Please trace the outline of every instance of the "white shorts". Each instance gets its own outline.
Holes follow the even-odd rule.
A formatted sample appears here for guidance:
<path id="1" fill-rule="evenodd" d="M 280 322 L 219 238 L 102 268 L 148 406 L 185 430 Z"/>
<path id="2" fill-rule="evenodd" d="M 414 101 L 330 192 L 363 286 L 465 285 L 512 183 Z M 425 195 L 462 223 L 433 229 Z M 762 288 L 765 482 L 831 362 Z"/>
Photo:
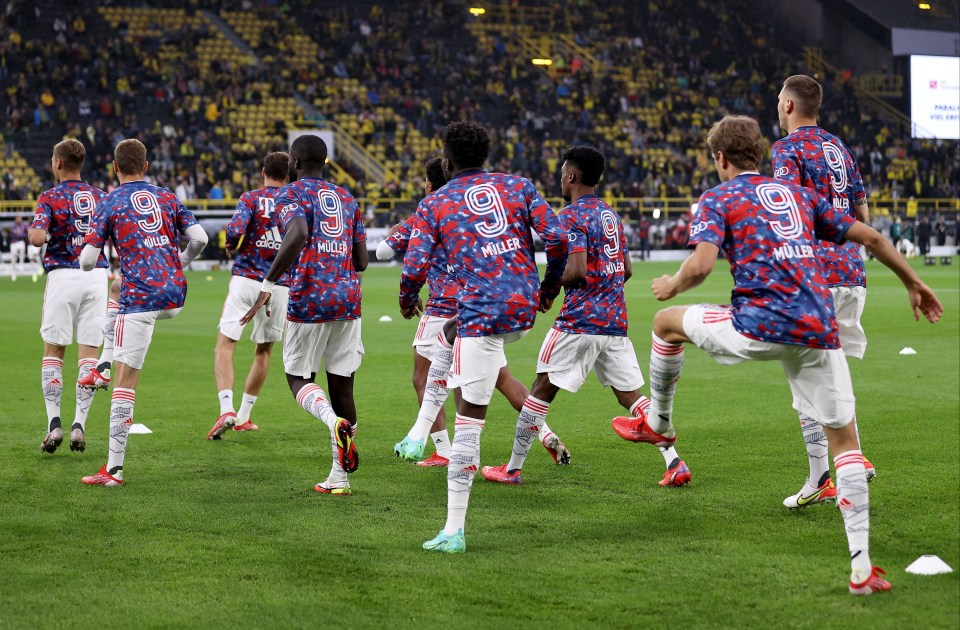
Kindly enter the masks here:
<path id="1" fill-rule="evenodd" d="M 118 314 L 115 325 L 115 334 L 113 358 L 115 362 L 123 363 L 134 369 L 142 369 L 147 351 L 151 341 L 156 321 L 175 317 L 183 308 L 161 310 L 123 314 Z"/>
<path id="2" fill-rule="evenodd" d="M 632 342 L 628 337 L 567 333 L 551 327 L 541 347 L 537 367 L 537 374 L 547 374 L 550 382 L 556 387 L 572 392 L 578 391 L 585 381 L 591 370 L 594 370 L 601 385 L 610 386 L 620 391 L 629 392 L 641 389 L 644 381 Z"/>
<path id="3" fill-rule="evenodd" d="M 40 333 L 44 342 L 60 346 L 69 346 L 73 341 L 75 332 L 77 344 L 98 347 L 102 344 L 108 297 L 107 270 L 103 268 L 97 268 L 89 272 L 85 272 L 79 269 L 61 268 L 52 270 L 48 275 L 44 294 Z"/>
<path id="4" fill-rule="evenodd" d="M 866 288 L 861 286 L 838 286 L 830 288 L 834 303 L 841 347 L 845 356 L 863 359 L 867 343 L 865 332 L 860 322 L 865 305 L 866 297 Z"/>
<path id="5" fill-rule="evenodd" d="M 259 298 L 262 284 L 252 279 L 240 276 L 232 276 L 218 328 L 223 335 L 235 341 L 240 340 L 244 327 L 239 321 Z M 273 288 L 270 304 L 271 316 L 267 316 L 265 307 L 257 311 L 252 322 L 251 341 L 258 344 L 279 342 L 282 338 L 286 320 L 289 288 L 278 285 Z"/>
<path id="6" fill-rule="evenodd" d="M 448 383 L 449 389 L 460 388 L 462 398 L 473 405 L 488 405 L 494 392 L 500 371 L 507 363 L 503 349 L 504 345 L 519 340 L 530 331 L 526 330 L 481 337 L 457 337 L 453 349 L 453 358 Z"/>
<path id="7" fill-rule="evenodd" d="M 794 409 L 830 428 L 838 429 L 848 424 L 854 418 L 855 402 L 849 369 L 841 349 L 820 349 L 794 345 L 773 343 L 749 338 L 734 329 L 730 307 L 707 304 L 688 306 L 683 319 L 683 329 L 688 338 L 721 364 L 727 365 L 749 360 L 780 360 L 792 392 Z"/>
<path id="8" fill-rule="evenodd" d="M 26 241 L 18 241 L 10 243 L 10 247 L 11 261 L 16 261 L 21 259 L 25 259 L 26 255 L 26 248 L 27 246 Z"/>
<path id="9" fill-rule="evenodd" d="M 442 332 L 444 326 L 450 319 L 442 317 L 423 315 L 420 320 L 413 342 L 413 347 L 418 354 L 428 359 L 432 360 L 435 353 L 438 337 Z"/>
<path id="10" fill-rule="evenodd" d="M 283 361 L 286 374 L 307 378 L 320 371 L 321 359 L 326 372 L 345 377 L 351 376 L 360 366 L 364 350 L 361 338 L 361 319 L 316 323 L 287 322 L 286 335 L 283 351 Z"/>

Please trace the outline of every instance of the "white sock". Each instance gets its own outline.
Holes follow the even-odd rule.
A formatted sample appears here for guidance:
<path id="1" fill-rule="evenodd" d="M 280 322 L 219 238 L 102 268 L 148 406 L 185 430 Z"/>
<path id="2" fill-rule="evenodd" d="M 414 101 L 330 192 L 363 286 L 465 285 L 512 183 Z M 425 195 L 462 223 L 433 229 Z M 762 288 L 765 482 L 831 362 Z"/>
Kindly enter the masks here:
<path id="1" fill-rule="evenodd" d="M 838 506 L 843 518 L 851 557 L 852 581 L 861 582 L 873 571 L 869 556 L 869 494 L 862 454 L 859 450 L 851 450 L 837 455 L 834 459 L 836 478 Z"/>
<path id="2" fill-rule="evenodd" d="M 344 487 L 349 485 L 347 474 L 340 464 L 338 457 L 338 453 L 336 441 L 336 432 L 334 428 L 330 432 L 332 455 L 332 466 L 327 480 L 329 487 Z"/>
<path id="3" fill-rule="evenodd" d="M 43 357 L 42 361 L 41 380 L 42 388 L 48 419 L 48 432 L 60 426 L 61 404 L 63 389 L 62 368 L 63 360 L 55 357 Z"/>
<path id="4" fill-rule="evenodd" d="M 115 326 L 119 310 L 119 303 L 114 300 L 109 300 L 103 332 L 104 336 L 103 346 L 100 358 L 97 363 L 97 369 L 102 374 L 105 370 L 109 370 L 112 366 L 115 335 Z"/>
<path id="5" fill-rule="evenodd" d="M 250 420 L 250 415 L 253 407 L 259 396 L 255 396 L 245 393 L 242 396 L 241 406 L 237 412 L 238 424 L 243 424 Z"/>
<path id="6" fill-rule="evenodd" d="M 228 389 L 218 391 L 218 398 L 220 402 L 220 415 L 228 413 L 232 413 L 235 411 L 233 403 L 233 395 L 232 390 Z"/>
<path id="7" fill-rule="evenodd" d="M 85 425 L 87 418 L 96 390 L 82 387 L 77 384 L 75 390 L 75 396 L 76 404 L 74 420 L 74 425 L 79 425 L 80 429 L 85 431 Z M 92 358 L 87 359 L 80 359 L 78 362 L 78 380 L 86 376 L 97 364 L 97 360 Z"/>
<path id="8" fill-rule="evenodd" d="M 674 344 L 668 343 L 659 338 L 656 334 L 652 334 L 652 341 L 649 372 L 650 380 L 651 404 L 648 416 L 648 424 L 653 431 L 662 434 L 671 427 L 672 413 L 676 383 L 682 371 L 684 359 L 684 349 L 682 344 Z"/>
<path id="9" fill-rule="evenodd" d="M 680 458 L 674 446 L 671 446 L 666 448 L 658 447 L 664 459 L 666 467 L 668 470 L 680 463 Z"/>
<path id="10" fill-rule="evenodd" d="M 507 466 L 508 471 L 518 470 L 522 468 L 535 436 L 539 436 L 542 432 L 545 436 L 551 433 L 545 423 L 545 418 L 549 410 L 549 403 L 528 395 L 523 404 L 517 421 L 512 453 Z"/>
<path id="11" fill-rule="evenodd" d="M 322 389 L 314 383 L 309 383 L 303 386 L 296 396 L 297 403 L 304 409 L 313 416 L 326 424 L 331 431 L 335 430 L 338 417 L 328 402 Z"/>
<path id="12" fill-rule="evenodd" d="M 555 434 L 549 426 L 544 419 L 541 429 L 537 434 L 538 439 L 542 445 L 549 437 Z"/>
<path id="13" fill-rule="evenodd" d="M 436 452 L 437 455 L 449 459 L 451 451 L 451 447 L 446 429 L 444 429 L 430 434 L 430 436 L 433 441 Z"/>
<path id="14" fill-rule="evenodd" d="M 464 528 L 471 487 L 480 463 L 480 438 L 484 425 L 484 420 L 466 417 L 457 414 L 450 460 L 447 468 L 448 498 L 447 519 L 444 528 L 444 534 L 453 535 Z"/>
<path id="15" fill-rule="evenodd" d="M 798 413 L 803 438 L 808 456 L 809 474 L 807 485 L 814 489 L 819 486 L 825 475 L 829 475 L 829 457 L 827 439 L 822 425 L 804 414 Z"/>
<path id="16" fill-rule="evenodd" d="M 107 470 L 109 474 L 119 479 L 123 479 L 123 466 L 127 439 L 132 422 L 135 403 L 135 391 L 131 389 L 119 388 L 115 387 L 112 392 L 110 424 L 109 447 Z"/>
<path id="17" fill-rule="evenodd" d="M 429 370 L 422 403 L 415 423 L 409 432 L 407 437 L 414 441 L 424 440 L 429 434 L 430 430 L 445 402 L 449 393 L 447 386 L 447 381 L 452 360 L 452 346 L 447 344 L 442 332 L 440 332 L 438 342 L 439 346 L 433 357 Z"/>

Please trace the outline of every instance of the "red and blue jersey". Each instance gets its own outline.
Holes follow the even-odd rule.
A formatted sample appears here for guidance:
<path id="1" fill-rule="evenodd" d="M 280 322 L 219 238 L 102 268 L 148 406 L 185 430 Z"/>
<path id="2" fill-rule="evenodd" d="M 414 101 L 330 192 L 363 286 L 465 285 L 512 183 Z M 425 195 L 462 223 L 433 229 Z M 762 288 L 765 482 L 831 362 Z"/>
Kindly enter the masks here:
<path id="1" fill-rule="evenodd" d="M 855 157 L 840 139 L 817 126 L 800 127 L 788 136 L 774 143 L 771 148 L 771 158 L 775 178 L 792 182 L 814 190 L 837 210 L 855 218 L 854 206 L 866 197 L 865 190 Z M 824 277 L 829 286 L 851 285 L 866 286 L 864 264 L 857 243 L 847 242 L 841 245 L 822 240 L 818 245 L 818 253 L 823 267 Z"/>
<path id="2" fill-rule="evenodd" d="M 732 294 L 733 324 L 740 333 L 751 338 L 776 343 L 829 349 L 840 348 L 831 293 L 823 278 L 816 248 L 818 239 L 839 243 L 856 220 L 837 209 L 809 188 L 752 173 L 743 173 L 704 193 L 699 199 L 699 208 L 690 226 L 690 247 L 702 242 L 712 243 L 721 249 L 729 262 L 734 281 Z"/>
<path id="3" fill-rule="evenodd" d="M 520 176 L 476 170 L 461 173 L 420 202 L 403 267 L 400 290 L 400 304 L 404 309 L 414 305 L 437 249 L 442 249 L 455 275 L 458 286 L 458 335 L 464 337 L 488 336 L 529 329 L 534 322 L 541 292 L 550 299 L 557 296 L 566 259 L 567 237 L 560 220 L 529 180 Z M 546 246 L 547 268 L 544 280 L 540 282 L 536 263 L 531 227 L 541 238 Z"/>
<path id="4" fill-rule="evenodd" d="M 627 314 L 624 293 L 624 257 L 627 250 L 621 218 L 611 207 L 593 194 L 582 197 L 562 210 L 559 215 L 569 237 L 568 254 L 585 252 L 587 256 L 587 269 L 585 278 L 577 286 L 565 288 L 565 298 L 554 328 L 567 333 L 616 336 L 625 336 L 627 332 Z"/>
<path id="5" fill-rule="evenodd" d="M 428 300 L 424 308 L 424 315 L 445 318 L 449 318 L 457 315 L 457 297 L 458 285 L 448 266 L 445 251 L 441 248 L 434 248 L 433 257 L 427 273 L 427 281 L 429 288 Z M 398 227 L 397 231 L 389 236 L 386 241 L 393 251 L 402 256 L 406 253 L 416 218 L 414 213 Z"/>
<path id="6" fill-rule="evenodd" d="M 98 203 L 85 243 L 102 249 L 108 238 L 112 240 L 118 255 L 123 279 L 120 300 L 120 313 L 124 314 L 180 308 L 184 305 L 187 287 L 180 260 L 179 237 L 197 222 L 192 213 L 183 206 L 172 191 L 141 181 L 122 183 Z"/>
<path id="7" fill-rule="evenodd" d="M 47 232 L 48 238 L 46 251 L 43 261 L 43 266 L 48 272 L 60 268 L 72 268 L 79 269 L 79 256 L 84 244 L 84 238 L 91 230 L 90 223 L 97 205 L 105 194 L 102 190 L 78 180 L 62 182 L 42 193 L 37 201 L 36 212 L 29 229 L 41 229 Z M 102 268 L 108 267 L 108 262 L 102 252 L 95 266 Z"/>
<path id="8" fill-rule="evenodd" d="M 290 221 L 298 217 L 305 219 L 308 227 L 308 240 L 290 277 L 290 290 L 287 316 L 290 321 L 313 323 L 359 319 L 361 314 L 361 291 L 359 279 L 353 264 L 353 246 L 366 240 L 361 211 L 353 196 L 342 188 L 319 178 L 308 177 L 290 183 L 277 191 L 275 198 L 281 231 L 285 232 Z"/>
<path id="9" fill-rule="evenodd" d="M 226 242 L 228 249 L 237 249 L 232 270 L 232 274 L 261 282 L 265 278 L 280 247 L 282 239 L 275 215 L 275 194 L 279 187 L 269 186 L 243 193 L 239 198 L 233 217 L 226 227 Z M 289 285 L 289 274 L 285 273 L 276 283 L 285 286 Z M 237 250 L 238 241 L 240 245 Z"/>

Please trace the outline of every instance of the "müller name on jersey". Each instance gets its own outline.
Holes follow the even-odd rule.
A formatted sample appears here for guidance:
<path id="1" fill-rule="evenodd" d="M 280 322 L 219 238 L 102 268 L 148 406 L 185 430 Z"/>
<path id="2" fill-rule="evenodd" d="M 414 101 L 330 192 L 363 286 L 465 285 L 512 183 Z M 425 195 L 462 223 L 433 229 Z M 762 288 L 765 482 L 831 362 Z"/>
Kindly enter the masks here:
<path id="1" fill-rule="evenodd" d="M 153 247 L 158 247 L 170 244 L 170 240 L 168 236 L 164 235 L 156 236 L 147 237 L 144 242 L 146 246 Z"/>
<path id="2" fill-rule="evenodd" d="M 800 258 L 814 258 L 814 254 L 813 247 L 809 245 L 796 245 L 784 244 L 774 250 L 774 255 L 777 260 Z"/>
<path id="3" fill-rule="evenodd" d="M 518 250 L 522 247 L 521 242 L 519 238 L 511 238 L 481 246 L 481 251 L 484 257 L 488 257 L 496 255 L 501 255 L 508 252 Z"/>
<path id="4" fill-rule="evenodd" d="M 337 241 L 324 241 L 322 240 L 317 242 L 316 247 L 318 252 L 323 253 L 328 253 L 342 256 L 346 256 L 348 253 L 348 249 L 347 244 Z"/>

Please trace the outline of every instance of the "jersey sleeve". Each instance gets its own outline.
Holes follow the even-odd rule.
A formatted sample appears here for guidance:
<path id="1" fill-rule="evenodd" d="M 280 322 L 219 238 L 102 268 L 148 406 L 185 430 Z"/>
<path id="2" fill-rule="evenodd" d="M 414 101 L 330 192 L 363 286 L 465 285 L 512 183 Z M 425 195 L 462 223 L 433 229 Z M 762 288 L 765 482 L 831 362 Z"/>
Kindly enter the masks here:
<path id="1" fill-rule="evenodd" d="M 275 211 L 279 226 L 282 232 L 285 232 L 287 225 L 294 219 L 299 217 L 306 220 L 306 215 L 304 210 L 299 203 L 299 198 L 294 190 L 290 186 L 286 186 L 277 193 L 275 201 Z"/>
<path id="2" fill-rule="evenodd" d="M 404 255 L 408 247 L 413 225 L 416 218 L 416 213 L 414 213 L 401 224 L 395 232 L 385 239 L 390 248 L 399 255 Z"/>
<path id="3" fill-rule="evenodd" d="M 191 211 L 186 208 L 175 196 L 171 196 L 171 201 L 175 206 L 175 218 L 177 230 L 182 234 L 185 234 L 187 229 L 192 226 L 198 224 L 198 222 Z"/>
<path id="4" fill-rule="evenodd" d="M 353 244 L 364 242 L 367 240 L 365 228 L 363 221 L 363 214 L 358 203 L 356 201 L 352 196 L 348 195 L 349 205 L 353 210 Z"/>
<path id="5" fill-rule="evenodd" d="M 48 231 L 51 224 L 53 209 L 47 192 L 43 192 L 38 199 L 34 217 L 30 225 L 30 229 L 40 229 Z"/>
<path id="6" fill-rule="evenodd" d="M 407 308 L 415 304 L 420 290 L 425 282 L 434 249 L 439 239 L 439 232 L 435 223 L 433 215 L 422 203 L 415 215 L 407 250 L 404 260 L 401 274 L 399 300 L 402 308 Z"/>
<path id="7" fill-rule="evenodd" d="M 234 248 L 244 234 L 254 213 L 254 209 L 251 205 L 252 196 L 248 193 L 244 193 L 239 199 L 236 206 L 234 214 L 230 221 L 225 228 L 226 234 L 226 243 L 228 248 Z"/>
<path id="8" fill-rule="evenodd" d="M 694 247 L 701 242 L 708 242 L 721 248 L 726 234 L 726 219 L 722 205 L 713 191 L 707 191 L 700 197 L 697 212 L 690 224 L 689 231 L 688 247 Z"/>
<path id="9" fill-rule="evenodd" d="M 541 287 L 548 298 L 555 298 L 560 292 L 560 281 L 566 264 L 568 240 L 568 236 L 559 218 L 529 180 L 525 186 L 527 200 L 532 226 L 544 243 L 547 257 L 547 267 Z"/>
<path id="10" fill-rule="evenodd" d="M 89 223 L 89 230 L 84 239 L 84 244 L 93 246 L 99 248 L 103 248 L 108 238 L 112 213 L 111 208 L 102 200 L 97 206 Z"/>
<path id="11" fill-rule="evenodd" d="M 866 192 L 860 171 L 855 158 L 849 148 L 844 145 L 844 147 L 851 160 L 851 169 L 849 174 L 850 180 L 850 192 L 855 204 L 866 198 Z"/>
<path id="12" fill-rule="evenodd" d="M 771 161 L 775 179 L 789 181 L 794 183 L 801 184 L 802 176 L 802 166 L 800 160 L 790 144 L 782 140 L 775 142 L 771 148 Z"/>
<path id="13" fill-rule="evenodd" d="M 579 216 L 574 212 L 568 209 L 561 210 L 560 218 L 567 232 L 568 244 L 568 254 L 586 252 L 588 244 L 588 233 Z"/>

